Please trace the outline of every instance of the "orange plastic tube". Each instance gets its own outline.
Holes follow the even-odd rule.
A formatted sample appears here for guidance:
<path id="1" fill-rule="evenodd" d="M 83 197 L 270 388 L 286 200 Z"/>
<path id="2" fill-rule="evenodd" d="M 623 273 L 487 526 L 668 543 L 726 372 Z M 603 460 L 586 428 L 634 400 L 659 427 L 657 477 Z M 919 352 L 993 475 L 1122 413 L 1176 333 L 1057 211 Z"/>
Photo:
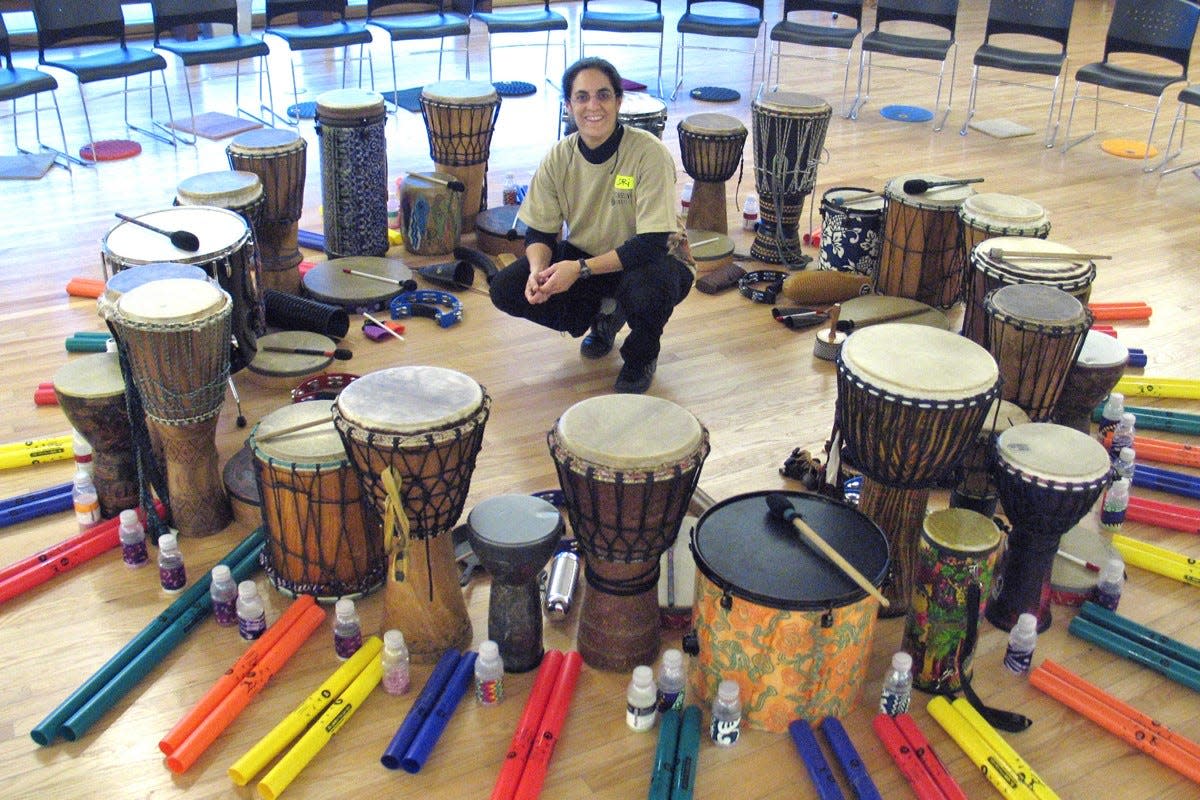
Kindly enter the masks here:
<path id="1" fill-rule="evenodd" d="M 557 650 L 549 650 L 544 656 L 524 710 L 515 731 L 492 793 L 491 800 L 512 800 L 527 762 L 564 661 L 564 654 Z"/>
<path id="2" fill-rule="evenodd" d="M 1149 319 L 1152 315 L 1152 308 L 1144 302 L 1133 301 L 1131 302 L 1092 303 L 1087 306 L 1092 312 L 1095 320 L 1100 321 L 1135 320 Z"/>
<path id="3" fill-rule="evenodd" d="M 566 654 L 537 733 L 536 738 L 513 800 L 535 800 L 540 794 L 554 749 L 565 721 L 582 664 L 582 658 L 578 652 L 574 651 Z"/>
<path id="4" fill-rule="evenodd" d="M 101 279 L 78 276 L 70 279 L 66 287 L 67 294 L 76 297 L 98 298 L 103 294 L 105 287 L 105 282 Z"/>

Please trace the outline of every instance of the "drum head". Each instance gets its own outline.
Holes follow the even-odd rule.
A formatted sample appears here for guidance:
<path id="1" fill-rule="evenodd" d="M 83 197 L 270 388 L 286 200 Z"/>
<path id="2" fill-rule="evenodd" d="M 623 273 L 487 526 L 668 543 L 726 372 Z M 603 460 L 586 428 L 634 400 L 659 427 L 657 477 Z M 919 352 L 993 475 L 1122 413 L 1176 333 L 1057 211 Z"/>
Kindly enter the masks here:
<path id="1" fill-rule="evenodd" d="M 358 307 L 382 304 L 406 289 L 400 284 L 413 280 L 412 270 L 400 260 L 369 256 L 352 256 L 330 260 L 317 264 L 303 275 L 302 284 L 305 291 L 314 298 L 323 302 L 344 307 Z M 385 278 L 393 283 L 344 273 L 345 268 Z"/>
<path id="2" fill-rule="evenodd" d="M 309 375 L 324 369 L 334 360 L 332 356 L 291 353 L 268 352 L 266 348 L 308 349 L 331 352 L 336 348 L 336 343 L 328 337 L 317 333 L 305 331 L 283 331 L 260 336 L 257 341 L 257 351 L 248 368 L 251 372 L 268 377 L 299 377 Z"/>
<path id="3" fill-rule="evenodd" d="M 227 147 L 227 151 L 234 154 L 264 156 L 287 153 L 307 147 L 305 141 L 296 131 L 286 129 L 264 127 L 238 134 Z"/>
<path id="4" fill-rule="evenodd" d="M 217 313 L 232 301 L 225 292 L 212 283 L 176 278 L 156 281 L 136 287 L 121 295 L 117 303 L 118 316 L 128 320 L 164 324 L 180 324 L 207 318 Z"/>
<path id="5" fill-rule="evenodd" d="M 1000 539 L 1000 530 L 991 519 L 974 511 L 961 508 L 949 508 L 932 512 L 925 517 L 923 523 L 924 534 L 933 543 L 943 550 L 964 554 L 989 552 L 998 546 Z"/>
<path id="6" fill-rule="evenodd" d="M 120 367 L 118 354 L 114 353 L 98 353 L 78 358 L 74 358 L 58 369 L 53 378 L 54 391 L 66 396 L 86 399 L 111 397 L 124 394 L 125 386 Z"/>
<path id="7" fill-rule="evenodd" d="M 730 497 L 704 512 L 692 535 L 692 548 L 698 569 L 723 590 L 754 603 L 781 609 L 804 610 L 843 606 L 863 599 L 867 594 L 801 537 L 792 524 L 773 516 L 766 501 L 768 490 Z M 779 492 L 790 500 L 805 522 L 876 587 L 883 581 L 888 565 L 888 545 L 883 533 L 866 515 L 849 505 L 820 495 Z"/>
<path id="8" fill-rule="evenodd" d="M 1099 574 L 1060 556 L 1054 559 L 1050 579 L 1053 600 L 1061 604 L 1078 606 L 1088 599 L 1098 583 Z M 1119 553 L 1101 533 L 1093 527 L 1094 521 L 1084 520 L 1063 535 L 1057 548 L 1063 552 L 1099 566 L 1105 565 L 1109 559 L 1121 557 Z"/>
<path id="9" fill-rule="evenodd" d="M 847 214 L 876 215 L 881 214 L 884 206 L 884 198 L 879 195 L 863 201 L 845 205 L 845 201 L 868 194 L 875 194 L 873 190 L 855 187 L 833 187 L 823 192 L 821 207 L 823 213 L 830 212 Z"/>
<path id="10" fill-rule="evenodd" d="M 731 238 L 718 232 L 693 229 L 688 229 L 687 234 L 691 255 L 697 261 L 715 261 L 730 257 L 734 250 L 734 244 Z"/>
<path id="11" fill-rule="evenodd" d="M 729 115 L 718 113 L 698 113 L 687 116 L 678 126 L 680 131 L 699 136 L 734 138 L 747 135 L 747 130 L 744 124 L 736 118 Z"/>
<path id="12" fill-rule="evenodd" d="M 558 541 L 563 531 L 564 525 L 562 515 L 554 505 L 539 497 L 512 494 L 493 497 L 479 502 L 468 515 L 467 522 L 473 542 L 485 544 L 489 549 L 501 551 L 519 551 Z M 519 553 L 513 552 L 510 558 Z"/>
<path id="13" fill-rule="evenodd" d="M 172 262 L 188 264 L 207 263 L 216 257 L 233 249 L 249 238 L 249 229 L 243 217 L 227 209 L 207 206 L 179 206 L 138 215 L 138 220 L 168 231 L 184 230 L 198 236 L 200 249 L 194 252 L 177 249 L 166 236 L 125 221 L 119 223 L 106 234 L 103 244 L 103 251 L 129 264 L 145 264 L 153 262 Z"/>
<path id="14" fill-rule="evenodd" d="M 123 294 L 138 286 L 160 280 L 173 279 L 209 280 L 207 273 L 200 267 L 175 263 L 164 262 L 133 266 L 115 273 L 106 281 L 104 294 L 99 301 L 101 308 L 101 316 L 108 316 L 103 306 L 115 307 L 116 303 Z"/>
<path id="15" fill-rule="evenodd" d="M 1095 330 L 1089 330 L 1086 334 L 1081 352 L 1076 361 L 1076 368 L 1091 369 L 1106 369 L 1125 365 L 1130 357 L 1128 348 L 1111 335 Z"/>
<path id="16" fill-rule="evenodd" d="M 476 217 L 475 224 L 477 229 L 494 236 L 506 239 L 511 231 L 515 231 L 516 241 L 523 245 L 528 226 L 516 218 L 520 207 L 516 205 L 502 205 L 481 211 Z"/>
<path id="17" fill-rule="evenodd" d="M 960 335 L 922 325 L 887 323 L 857 330 L 850 335 L 842 347 L 839 359 L 847 370 L 870 386 L 894 395 L 933 401 L 963 400 L 985 393 L 995 385 L 999 376 L 997 364 L 988 351 Z"/>
<path id="18" fill-rule="evenodd" d="M 491 83 L 477 81 L 449 80 L 436 82 L 423 87 L 421 96 L 428 100 L 445 104 L 470 105 L 484 105 L 499 101 L 499 97 Z"/>
<path id="19" fill-rule="evenodd" d="M 384 97 L 380 93 L 354 88 L 347 88 L 323 92 L 316 97 L 317 111 L 318 118 L 325 117 L 337 119 L 356 118 L 386 113 Z"/>
<path id="20" fill-rule="evenodd" d="M 203 173 L 187 178 L 180 182 L 177 188 L 177 196 L 181 205 L 215 206 L 229 209 L 243 208 L 257 201 L 263 194 L 261 178 L 255 173 L 235 170 Z"/>
<path id="21" fill-rule="evenodd" d="M 831 109 L 827 101 L 820 97 L 814 95 L 788 91 L 775 90 L 763 93 L 753 101 L 752 107 L 777 112 L 787 116 L 797 116 L 820 115 Z"/>
<path id="22" fill-rule="evenodd" d="M 1036 202 L 1018 196 L 999 193 L 978 193 L 968 196 L 963 202 L 960 211 L 960 216 L 964 222 L 975 227 L 986 229 L 1021 228 L 1039 228 L 1049 222 L 1048 216 L 1044 208 Z"/>
<path id="23" fill-rule="evenodd" d="M 910 194 L 904 191 L 903 184 L 910 179 L 922 179 L 933 182 L 955 179 L 951 177 L 932 174 L 914 173 L 899 176 L 888 181 L 885 186 L 885 195 L 888 200 L 919 208 L 942 209 L 958 208 L 975 191 L 971 185 L 963 185 L 936 187 L 920 194 Z"/>
<path id="24" fill-rule="evenodd" d="M 1086 327 L 1088 322 L 1084 307 L 1077 298 L 1055 287 L 1042 284 L 1013 284 L 996 289 L 985 298 L 985 309 L 1002 319 L 1073 329 Z"/>
<path id="25" fill-rule="evenodd" d="M 1017 471 L 1043 483 L 1070 484 L 1086 484 L 1101 480 L 1111 472 L 1111 461 L 1105 448 L 1093 438 L 1072 428 L 1052 423 L 1034 422 L 1015 426 L 1001 433 L 997 439 L 996 452 L 1002 461 Z"/>
<path id="26" fill-rule="evenodd" d="M 332 422 L 332 403 L 315 401 L 288 405 L 268 414 L 255 426 L 250 435 L 249 444 L 260 461 L 274 460 L 298 467 L 336 467 L 347 462 L 344 445 Z M 318 421 L 323 423 L 259 440 L 275 432 Z"/>
<path id="27" fill-rule="evenodd" d="M 453 370 L 429 366 L 404 366 L 381 370 L 363 376 L 343 389 L 336 402 L 337 410 L 345 420 L 361 428 L 399 434 L 418 433 L 448 427 L 465 420 L 477 412 L 483 403 L 483 388 L 469 376 Z"/>
<path id="28" fill-rule="evenodd" d="M 839 320 L 853 323 L 855 330 L 867 327 L 879 320 L 890 318 L 892 315 L 912 312 L 912 316 L 905 316 L 902 321 L 907 324 L 927 326 L 949 331 L 950 322 L 946 314 L 942 311 L 915 300 L 883 295 L 870 294 L 855 297 L 845 301 L 841 305 Z"/>
<path id="29" fill-rule="evenodd" d="M 989 410 L 980 433 L 990 436 L 998 434 L 1016 425 L 1028 423 L 1030 421 L 1026 412 L 1014 403 L 1006 400 L 997 399 Z"/>
<path id="30" fill-rule="evenodd" d="M 653 469 L 663 465 L 678 463 L 696 451 L 703 439 L 703 428 L 697 419 L 687 410 L 668 400 L 648 395 L 612 394 L 590 398 L 576 403 L 563 413 L 556 425 L 560 441 L 567 450 L 586 461 L 616 469 Z"/>

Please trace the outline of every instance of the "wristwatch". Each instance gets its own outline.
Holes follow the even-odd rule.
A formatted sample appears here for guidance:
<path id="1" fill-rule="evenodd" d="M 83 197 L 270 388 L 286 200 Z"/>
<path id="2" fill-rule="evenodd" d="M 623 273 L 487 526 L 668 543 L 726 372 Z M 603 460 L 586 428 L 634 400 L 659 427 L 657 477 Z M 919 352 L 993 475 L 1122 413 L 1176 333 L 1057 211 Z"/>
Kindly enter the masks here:
<path id="1" fill-rule="evenodd" d="M 592 270 L 583 257 L 578 260 L 579 268 L 579 279 L 586 279 L 591 277 L 593 273 Z"/>

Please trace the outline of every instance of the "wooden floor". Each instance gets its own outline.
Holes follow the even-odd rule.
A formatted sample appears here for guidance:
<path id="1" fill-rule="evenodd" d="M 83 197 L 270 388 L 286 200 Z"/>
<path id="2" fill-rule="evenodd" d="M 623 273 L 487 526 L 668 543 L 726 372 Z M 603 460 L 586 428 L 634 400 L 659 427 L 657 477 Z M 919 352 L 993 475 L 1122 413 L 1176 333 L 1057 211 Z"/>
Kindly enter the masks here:
<path id="1" fill-rule="evenodd" d="M 244 649 L 235 633 L 206 621 L 80 741 L 40 749 L 28 738 L 30 729 L 166 605 L 153 570 L 130 571 L 110 552 L 0 608 L 0 768 L 6 797 L 251 797 L 228 780 L 225 769 L 338 665 L 325 626 L 188 773 L 173 776 L 155 744 Z M 871 99 L 856 122 L 833 116 L 814 197 L 833 185 L 881 187 L 890 177 L 911 172 L 987 177 L 980 189 L 1021 195 L 1049 209 L 1053 240 L 1113 258 L 1100 262 L 1093 300 L 1145 300 L 1155 311 L 1148 323 L 1120 324 L 1120 341 L 1148 352 L 1147 375 L 1200 377 L 1197 214 L 1200 186 L 1192 172 L 1143 175 L 1140 163 L 1101 152 L 1101 139 L 1142 137 L 1149 116 L 1106 105 L 1099 136 L 1067 153 L 1042 148 L 1038 135 L 999 140 L 975 131 L 961 138 L 972 52 L 981 41 L 986 2 L 963 0 L 953 110 L 945 130 L 887 120 L 878 113 L 885 104 L 931 105 L 933 80 L 878 71 Z M 71 332 L 102 329 L 93 301 L 68 297 L 63 288 L 73 275 L 101 276 L 101 240 L 114 225 L 113 212 L 139 213 L 169 206 L 180 179 L 225 167 L 224 140 L 175 149 L 142 139 L 144 153 L 133 159 L 3 184 L 4 223 L 0 228 L 0 365 L 0 442 L 59 434 L 69 429 L 59 409 L 33 405 L 34 389 L 70 359 L 62 343 Z M 688 408 L 710 429 L 712 444 L 700 485 L 717 500 L 751 490 L 794 487 L 778 470 L 794 447 L 819 451 L 830 431 L 836 394 L 833 365 L 812 358 L 813 332 L 790 332 L 736 291 L 713 296 L 692 292 L 668 324 L 652 393 Z M 355 353 L 344 367 L 360 374 L 399 364 L 432 364 L 464 371 L 485 386 L 495 402 L 467 505 L 495 495 L 553 488 L 557 483 L 544 438 L 560 413 L 579 400 L 609 391 L 620 359 L 581 360 L 577 342 L 502 316 L 481 294 L 463 293 L 463 324 L 442 330 L 427 320 L 412 320 L 407 343 L 366 341 L 355 323 L 343 344 Z M 462 703 L 426 768 L 418 775 L 387 772 L 377 760 L 413 700 L 377 693 L 287 791 L 292 799 L 375 794 L 399 798 L 476 798 L 488 796 L 534 677 L 508 676 L 506 702 L 493 709 Z M 976 688 L 986 701 L 1030 715 L 1033 728 L 1007 738 L 1063 798 L 1195 798 L 1197 787 L 1000 669 L 1006 635 L 984 623 L 976 663 Z M 631 733 L 622 720 L 626 676 L 585 668 L 542 795 L 556 800 L 644 796 L 656 737 Z M 1142 667 L 1107 654 L 1066 634 L 1071 609 L 1058 609 L 1034 659 L 1054 658 L 1185 736 L 1200 740 L 1200 706 L 1194 693 Z M 525 183 L 556 134 L 558 93 L 539 81 L 542 53 L 537 47 L 497 53 L 495 79 L 532 79 L 536 95 L 504 101 L 490 152 L 490 201 L 497 205 L 506 173 Z M 796 798 L 817 796 L 787 736 L 748 730 L 734 749 L 701 746 L 696 797 Z M 677 122 L 702 110 L 736 115 L 750 125 L 751 81 L 749 58 L 693 52 L 678 101 L 670 103 L 665 142 L 678 155 Z M 908 787 L 869 727 L 885 665 L 901 641 L 902 620 L 880 621 L 860 703 L 844 721 L 885 798 L 909 797 Z M 1120 611 L 1135 620 L 1198 647 L 1197 589 L 1132 568 Z M 1046 94 L 987 83 L 980 90 L 978 120 L 1005 118 L 1041 131 Z M 421 116 L 403 111 L 387 123 L 389 176 L 430 168 Z M 75 533 L 69 515 L 58 515 L 0 531 L 0 562 L 8 563 Z M 924 711 L 925 696 L 914 696 L 915 718 L 971 798 L 991 796 L 987 782 Z M 1110 4 L 1079 0 L 1070 49 L 1072 68 L 1100 57 Z M 839 65 L 789 60 L 783 71 L 785 85 L 838 102 L 842 74 Z M 7 497 L 71 479 L 69 461 L 0 472 L 0 496 Z M 198 577 L 250 530 L 237 523 L 216 536 L 182 541 L 191 577 Z M 320 166 L 313 125 L 299 126 L 310 146 L 302 228 L 320 230 Z M 206 68 L 194 90 L 204 110 L 230 110 L 232 92 L 225 68 Z M 305 99 L 335 85 L 339 71 L 316 53 L 296 59 Z M 119 98 L 111 89 L 89 90 L 98 137 L 121 137 Z M 287 402 L 286 392 L 242 382 L 242 407 L 251 424 Z M 595 48 L 638 82 L 654 81 L 651 51 Z M 1200 559 L 1200 544 L 1193 536 L 1129 523 L 1126 532 Z M 246 436 L 227 400 L 216 433 L 222 460 L 235 453 Z M 485 638 L 488 585 L 482 578 L 466 588 L 476 644 Z M 85 139 L 74 82 L 64 77 L 59 95 L 75 148 Z M 742 93 L 737 104 L 711 105 L 689 100 L 688 89 L 701 84 L 732 86 Z M 434 80 L 436 58 L 406 57 L 401 87 Z M 728 182 L 731 218 L 753 185 L 749 142 L 744 179 Z M 358 604 L 368 633 L 383 622 L 381 592 Z M 572 649 L 574 617 L 565 626 L 547 625 L 547 646 Z M 289 85 L 285 53 L 274 53 L 271 64 L 279 106 Z M 486 77 L 486 37 L 478 32 L 471 45 L 475 79 Z M 377 85 L 391 86 L 385 44 L 374 46 Z M 273 620 L 288 603 L 258 574 Z M 169 74 L 177 114 L 183 103 L 181 73 L 173 64 Z M 1197 401 L 1145 400 L 1141 403 L 1200 412 Z M 1162 147 L 1174 108 L 1173 91 L 1156 138 Z M 665 62 L 669 82 L 676 37 L 668 34 Z M 1082 105 L 1075 130 L 1089 127 L 1090 107 Z M 450 59 L 444 77 L 461 77 L 461 61 Z M 748 252 L 750 236 L 737 231 L 738 252 Z M 672 0 L 663 9 L 672 21 L 683 5 Z M 561 5 L 576 26 L 578 3 Z M 767 19 L 778 19 L 779 2 L 770 2 Z M 419 264 L 397 247 L 389 255 Z"/>

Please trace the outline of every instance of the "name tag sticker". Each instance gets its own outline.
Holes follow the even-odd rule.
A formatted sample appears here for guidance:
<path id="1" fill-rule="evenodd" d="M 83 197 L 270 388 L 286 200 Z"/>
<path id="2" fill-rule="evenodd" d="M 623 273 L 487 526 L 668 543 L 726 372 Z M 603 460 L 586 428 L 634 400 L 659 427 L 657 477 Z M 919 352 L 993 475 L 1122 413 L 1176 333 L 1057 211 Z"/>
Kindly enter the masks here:
<path id="1" fill-rule="evenodd" d="M 634 190 L 636 182 L 634 176 L 620 175 L 616 175 L 614 182 L 614 189 L 619 190 Z"/>

